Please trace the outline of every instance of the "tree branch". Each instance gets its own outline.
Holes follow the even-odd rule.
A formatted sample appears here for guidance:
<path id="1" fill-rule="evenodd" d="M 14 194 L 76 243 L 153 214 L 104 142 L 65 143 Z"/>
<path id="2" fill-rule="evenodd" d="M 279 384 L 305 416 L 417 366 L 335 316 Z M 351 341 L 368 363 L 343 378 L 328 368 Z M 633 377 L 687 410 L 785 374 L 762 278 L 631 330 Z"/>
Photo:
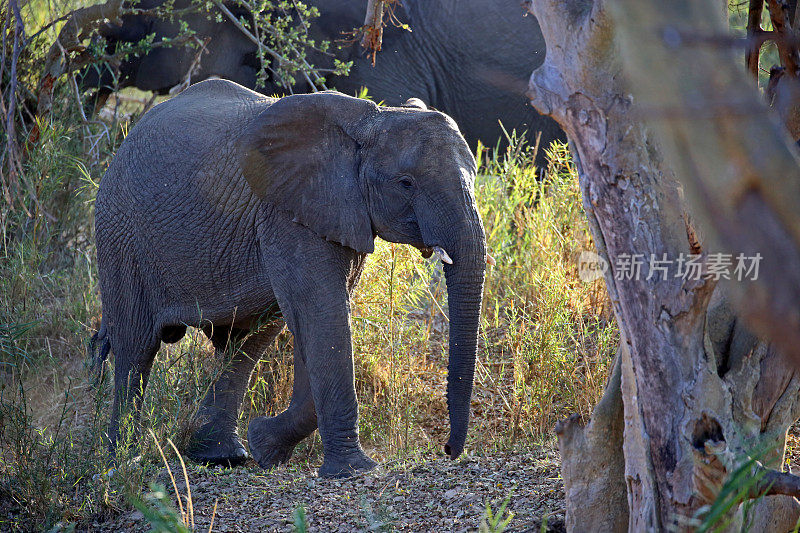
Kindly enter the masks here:
<path id="1" fill-rule="evenodd" d="M 372 64 L 374 67 L 377 52 L 381 50 L 382 45 L 383 27 L 383 16 L 385 0 L 369 0 L 363 28 L 362 29 L 363 34 L 361 41 L 361 46 L 368 50 L 371 57 Z"/>
<path id="2" fill-rule="evenodd" d="M 761 18 L 763 10 L 764 0 L 749 0 L 748 18 L 747 25 L 747 34 L 749 45 L 745 55 L 746 64 L 748 69 L 753 76 L 758 79 L 759 60 L 761 47 L 764 41 L 758 38 L 763 32 L 761 25 Z"/>
<path id="3" fill-rule="evenodd" d="M 16 201 L 29 217 L 32 216 L 21 199 L 23 195 L 20 191 L 20 179 L 24 177 L 22 169 L 22 156 L 17 140 L 17 136 L 15 128 L 15 116 L 17 105 L 16 101 L 18 60 L 21 52 L 25 31 L 18 5 L 16 0 L 9 0 L 7 15 L 9 21 L 13 26 L 14 37 L 10 70 L 9 97 L 8 106 L 3 105 L 4 117 L 4 125 L 7 141 L 4 153 L 8 161 L 8 180 L 2 177 L 3 196 L 12 210 Z M 32 196 L 34 203 L 39 207 L 38 198 Z M 47 214 L 48 219 L 53 217 L 41 208 L 41 212 Z"/>
<path id="4" fill-rule="evenodd" d="M 53 93 L 56 80 L 65 73 L 89 61 L 89 57 L 85 56 L 76 61 L 71 61 L 70 54 L 74 52 L 83 52 L 84 48 L 81 42 L 82 38 L 91 31 L 98 28 L 108 20 L 118 20 L 123 8 L 123 0 L 109 0 L 108 2 L 78 9 L 72 12 L 60 32 L 56 40 L 51 46 L 45 58 L 45 64 L 38 88 L 38 95 L 37 116 L 43 118 L 49 115 L 53 104 Z M 28 138 L 28 142 L 35 142 L 39 136 L 39 128 L 35 125 Z"/>
<path id="5" fill-rule="evenodd" d="M 757 476 L 762 475 L 761 479 L 754 486 L 748 494 L 749 499 L 756 499 L 766 495 L 786 495 L 800 498 L 800 477 L 792 474 L 778 471 L 759 466 L 753 474 Z"/>
<path id="6" fill-rule="evenodd" d="M 262 50 L 266 52 L 276 60 L 291 63 L 291 61 L 265 45 L 258 39 L 246 28 L 242 24 L 230 10 L 219 0 L 212 0 L 215 6 L 219 8 L 234 25 L 238 29 L 250 40 Z M 302 59 L 302 65 L 306 67 L 314 76 L 316 82 L 320 84 L 323 88 L 327 88 L 321 82 L 321 78 L 314 71 L 310 64 L 304 59 Z M 303 76 L 311 87 L 312 91 L 317 92 L 317 86 L 311 79 L 306 71 L 302 71 Z M 273 27 L 267 24 L 267 29 L 278 31 Z M 299 53 L 297 57 L 302 57 Z"/>
<path id="7" fill-rule="evenodd" d="M 794 34 L 789 16 L 789 8 L 784 0 L 767 0 L 770 17 L 774 30 L 779 35 L 788 37 L 776 41 L 781 62 L 782 65 L 793 78 L 796 78 L 800 72 L 800 56 L 796 46 L 789 44 L 793 41 Z"/>

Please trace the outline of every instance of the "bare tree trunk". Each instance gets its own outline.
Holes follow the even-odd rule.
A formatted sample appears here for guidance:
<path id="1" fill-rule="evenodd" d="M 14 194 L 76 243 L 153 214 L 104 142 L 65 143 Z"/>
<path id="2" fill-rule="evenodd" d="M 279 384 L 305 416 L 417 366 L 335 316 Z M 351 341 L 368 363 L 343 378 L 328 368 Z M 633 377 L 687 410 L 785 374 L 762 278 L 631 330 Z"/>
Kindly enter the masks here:
<path id="1" fill-rule="evenodd" d="M 565 486 L 567 506 L 567 528 L 572 531 L 580 531 L 585 524 L 591 524 L 594 531 L 626 531 L 628 522 L 628 514 L 624 476 L 624 457 L 622 452 L 623 434 L 623 406 L 621 386 L 622 358 L 626 345 L 623 341 L 618 350 L 610 379 L 603 397 L 594 410 L 591 420 L 586 425 L 577 414 L 557 424 L 555 429 L 562 458 L 561 468 Z"/>
<path id="2" fill-rule="evenodd" d="M 599 255 L 607 261 L 606 281 L 624 342 L 620 350 L 621 391 L 624 410 L 624 480 L 617 468 L 579 470 L 580 455 L 599 447 L 583 445 L 601 434 L 614 435 L 615 417 L 607 415 L 607 403 L 601 402 L 588 425 L 567 422 L 560 435 L 567 500 L 567 522 L 572 530 L 621 530 L 625 509 L 614 509 L 614 520 L 605 520 L 609 502 L 624 502 L 617 492 L 626 487 L 629 531 L 684 530 L 695 526 L 702 507 L 714 501 L 725 478 L 748 458 L 748 453 L 760 444 L 769 443 L 772 451 L 764 462 L 780 467 L 786 428 L 798 417 L 800 381 L 789 361 L 748 333 L 726 306 L 727 298 L 709 272 L 709 251 L 696 258 L 705 275 L 687 275 L 688 261 L 703 243 L 687 220 L 682 191 L 655 138 L 632 112 L 633 99 L 622 83 L 622 62 L 615 41 L 615 27 L 603 0 L 535 0 L 527 7 L 538 19 L 548 47 L 546 61 L 531 75 L 529 96 L 539 111 L 554 117 L 567 132 L 577 164 L 584 205 Z M 797 512 L 776 497 L 764 498 L 756 510 L 766 528 L 766 513 L 780 509 Z M 742 513 L 731 514 L 731 529 L 742 528 Z M 662 68 L 655 60 L 647 68 Z M 718 3 L 714 3 L 717 18 L 721 13 Z"/>

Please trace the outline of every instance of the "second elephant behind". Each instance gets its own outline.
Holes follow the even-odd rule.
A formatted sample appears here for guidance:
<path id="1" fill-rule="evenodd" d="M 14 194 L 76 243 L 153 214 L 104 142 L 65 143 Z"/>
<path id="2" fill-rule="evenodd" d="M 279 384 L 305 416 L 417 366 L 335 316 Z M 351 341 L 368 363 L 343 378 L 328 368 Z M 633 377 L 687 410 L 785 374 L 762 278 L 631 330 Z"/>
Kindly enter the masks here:
<path id="1" fill-rule="evenodd" d="M 489 147 L 504 137 L 500 121 L 509 132 L 527 130 L 532 143 L 541 130 L 541 146 L 546 148 L 552 140 L 565 138 L 553 119 L 539 115 L 528 103 L 525 93 L 530 74 L 544 62 L 545 44 L 536 18 L 525 15 L 517 0 L 405 0 L 396 7 L 396 18 L 411 27 L 411 32 L 388 23 L 383 35 L 383 45 L 375 66 L 358 42 L 346 43 L 342 49 L 334 48 L 336 59 L 354 62 L 348 77 L 328 76 L 328 86 L 351 95 L 366 87 L 373 99 L 395 107 L 413 96 L 451 116 L 456 122 L 469 145 L 474 149 L 479 139 Z M 201 40 L 210 39 L 198 71 L 191 79 L 196 82 L 214 75 L 255 89 L 259 64 L 256 58 L 256 47 L 225 17 L 218 23 L 201 14 L 182 15 Z M 196 50 L 178 46 L 151 49 L 145 56 L 132 57 L 121 64 L 119 84 L 165 94 L 183 80 L 196 55 Z M 343 41 L 342 32 L 363 26 L 366 0 L 309 0 L 305 3 L 319 8 L 320 17 L 312 21 L 310 33 L 314 40 Z M 137 41 L 152 33 L 156 42 L 178 34 L 179 22 L 159 19 L 151 15 L 126 15 L 119 26 L 110 24 L 101 30 L 111 50 L 116 43 Z M 89 70 L 83 82 L 85 87 L 113 86 L 114 75 L 108 70 Z M 310 61 L 318 67 L 333 68 L 333 57 L 312 53 Z M 265 87 L 257 89 L 267 95 L 286 93 L 285 89 L 270 79 Z M 141 0 L 137 6 L 146 9 L 162 4 L 164 0 Z M 310 86 L 299 84 L 292 89 L 294 93 L 310 92 Z M 247 12 L 229 3 L 235 14 L 246 18 Z M 175 9 L 185 7 L 190 0 L 176 0 Z"/>

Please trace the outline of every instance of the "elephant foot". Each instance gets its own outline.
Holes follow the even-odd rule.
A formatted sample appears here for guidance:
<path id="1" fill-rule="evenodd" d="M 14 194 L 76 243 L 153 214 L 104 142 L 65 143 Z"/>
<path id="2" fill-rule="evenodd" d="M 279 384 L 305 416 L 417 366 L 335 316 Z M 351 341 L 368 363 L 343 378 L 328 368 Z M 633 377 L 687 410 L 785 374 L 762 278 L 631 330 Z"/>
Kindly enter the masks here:
<path id="1" fill-rule="evenodd" d="M 318 472 L 318 476 L 326 478 L 345 478 L 350 477 L 359 472 L 373 470 L 378 464 L 368 457 L 363 451 L 359 449 L 351 454 L 332 457 L 327 453 L 323 463 Z"/>
<path id="2" fill-rule="evenodd" d="M 265 470 L 269 470 L 277 466 L 288 462 L 295 447 L 299 442 L 296 438 L 292 438 L 291 433 L 277 417 L 259 417 L 251 420 L 248 429 L 248 441 L 251 454 L 258 464 Z"/>
<path id="3" fill-rule="evenodd" d="M 243 464 L 248 458 L 247 451 L 235 432 L 227 433 L 217 431 L 207 425 L 200 428 L 194 435 L 191 443 L 185 454 L 192 460 L 197 463 L 209 465 L 220 465 L 231 467 Z"/>

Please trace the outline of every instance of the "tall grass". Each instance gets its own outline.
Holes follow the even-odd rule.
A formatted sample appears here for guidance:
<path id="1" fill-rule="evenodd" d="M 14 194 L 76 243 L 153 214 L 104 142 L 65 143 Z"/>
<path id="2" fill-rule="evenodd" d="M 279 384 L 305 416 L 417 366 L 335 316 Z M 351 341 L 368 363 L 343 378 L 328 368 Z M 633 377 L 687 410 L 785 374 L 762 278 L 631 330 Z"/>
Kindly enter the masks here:
<path id="1" fill-rule="evenodd" d="M 543 439 L 558 419 L 573 411 L 588 415 L 604 386 L 608 366 L 617 342 L 617 332 L 602 280 L 586 283 L 577 278 L 577 259 L 581 251 L 593 248 L 582 208 L 575 170 L 565 145 L 553 145 L 547 152 L 549 164 L 541 180 L 537 180 L 530 149 L 517 139 L 504 154 L 497 155 L 483 164 L 476 191 L 485 222 L 489 246 L 495 256 L 497 266 L 487 279 L 483 334 L 486 340 L 482 361 L 484 365 L 484 396 L 494 415 L 488 419 L 496 421 L 496 434 L 512 442 L 520 437 L 530 440 Z"/>

